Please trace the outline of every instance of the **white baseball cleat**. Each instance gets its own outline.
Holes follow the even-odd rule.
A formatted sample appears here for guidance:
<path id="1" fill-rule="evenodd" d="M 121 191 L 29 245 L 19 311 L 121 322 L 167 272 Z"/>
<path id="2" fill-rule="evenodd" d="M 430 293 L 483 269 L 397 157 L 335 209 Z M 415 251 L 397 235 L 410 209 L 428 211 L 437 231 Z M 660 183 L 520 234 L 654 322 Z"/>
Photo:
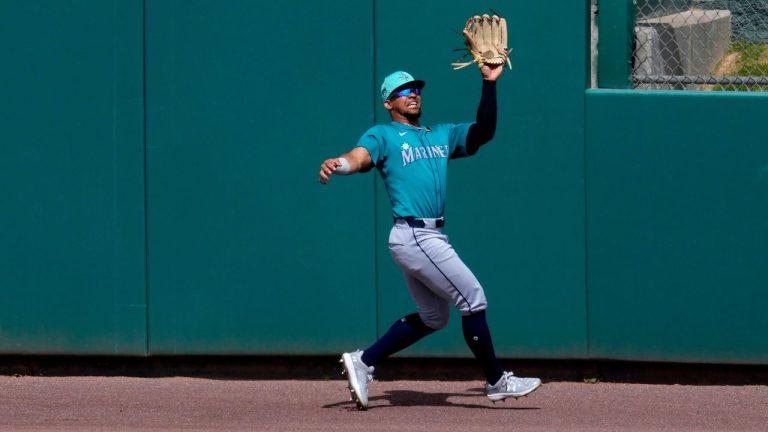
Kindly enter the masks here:
<path id="1" fill-rule="evenodd" d="M 505 372 L 495 385 L 486 384 L 486 394 L 489 399 L 494 402 L 503 400 L 509 397 L 518 398 L 529 394 L 537 389 L 541 384 L 540 378 L 521 378 L 513 376 L 513 372 Z"/>
<path id="2" fill-rule="evenodd" d="M 343 373 L 347 374 L 348 385 L 352 399 L 356 402 L 358 409 L 363 410 L 367 409 L 368 403 L 368 390 L 367 386 L 369 382 L 373 380 L 373 375 L 374 367 L 370 367 L 364 364 L 361 359 L 363 351 L 358 350 L 354 352 L 342 354 L 340 361 L 344 369 Z"/>

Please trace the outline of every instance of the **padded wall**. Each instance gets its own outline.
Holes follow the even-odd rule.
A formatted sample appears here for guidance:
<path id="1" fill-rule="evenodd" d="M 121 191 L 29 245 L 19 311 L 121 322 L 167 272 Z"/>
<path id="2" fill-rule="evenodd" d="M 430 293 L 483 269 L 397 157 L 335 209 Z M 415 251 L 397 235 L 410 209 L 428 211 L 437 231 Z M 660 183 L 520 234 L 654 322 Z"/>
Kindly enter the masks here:
<path id="1" fill-rule="evenodd" d="M 0 215 L 0 352 L 19 354 L 113 354 L 142 355 L 146 353 L 146 303 L 144 209 L 143 52 L 142 1 L 79 1 L 64 2 L 46 1 L 3 2 L 0 14 L 1 95 L 0 114 L 0 182 L 3 186 Z"/>
<path id="2" fill-rule="evenodd" d="M 597 90 L 587 94 L 587 208 L 590 357 L 641 360 L 740 363 L 765 363 L 768 359 L 768 346 L 765 342 L 768 271 L 768 148 L 760 129 L 768 114 L 768 99 L 762 94 L 739 94 L 719 92 L 653 92 Z"/>
<path id="3" fill-rule="evenodd" d="M 243 0 L 220 2 L 194 1 L 149 1 L 147 11 L 148 247 L 150 316 L 149 342 L 151 354 L 323 353 L 362 343 L 375 335 L 375 306 L 373 230 L 373 178 L 359 176 L 323 187 L 318 181 L 319 165 L 324 159 L 344 152 L 371 123 L 372 31 L 372 4 L 351 1 L 337 2 L 262 3 Z M 267 44 L 283 53 L 297 53 L 295 61 L 279 61 Z M 344 34 L 327 23 L 346 21 Z M 331 45 L 338 49 L 332 56 L 326 51 Z"/>

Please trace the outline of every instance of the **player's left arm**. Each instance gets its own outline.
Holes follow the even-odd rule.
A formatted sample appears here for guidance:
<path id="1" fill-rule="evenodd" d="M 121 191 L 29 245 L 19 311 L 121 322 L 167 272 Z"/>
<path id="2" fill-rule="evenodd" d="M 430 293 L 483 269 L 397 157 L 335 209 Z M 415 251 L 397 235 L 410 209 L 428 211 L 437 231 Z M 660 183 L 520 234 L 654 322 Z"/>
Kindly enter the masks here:
<path id="1" fill-rule="evenodd" d="M 466 148 L 469 155 L 475 154 L 479 149 L 483 145 L 490 141 L 495 135 L 497 120 L 497 106 L 496 83 L 503 70 L 502 65 L 491 65 L 485 64 L 480 70 L 483 78 L 482 91 L 475 123 L 471 125 L 468 131 L 466 142 Z"/>

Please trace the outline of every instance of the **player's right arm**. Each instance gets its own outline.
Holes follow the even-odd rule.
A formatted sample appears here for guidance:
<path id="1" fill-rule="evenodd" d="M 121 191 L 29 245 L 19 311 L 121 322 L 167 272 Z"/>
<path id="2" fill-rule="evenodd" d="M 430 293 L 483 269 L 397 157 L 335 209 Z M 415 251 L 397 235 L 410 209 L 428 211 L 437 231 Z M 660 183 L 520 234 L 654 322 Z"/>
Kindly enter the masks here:
<path id="1" fill-rule="evenodd" d="M 320 176 L 319 181 L 323 184 L 327 184 L 332 174 L 341 175 L 348 175 L 363 171 L 364 172 L 370 170 L 373 166 L 372 159 L 368 151 L 363 147 L 356 147 L 349 152 L 345 153 L 338 157 L 325 160 L 321 165 L 319 174 Z M 346 160 L 346 165 L 341 160 L 342 158 Z"/>

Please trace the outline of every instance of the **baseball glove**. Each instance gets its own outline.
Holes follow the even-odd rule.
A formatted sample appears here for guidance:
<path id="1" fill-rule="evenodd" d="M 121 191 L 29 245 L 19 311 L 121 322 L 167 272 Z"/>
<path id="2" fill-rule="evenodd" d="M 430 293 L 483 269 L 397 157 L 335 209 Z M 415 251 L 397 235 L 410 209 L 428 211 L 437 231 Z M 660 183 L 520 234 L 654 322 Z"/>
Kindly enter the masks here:
<path id="1" fill-rule="evenodd" d="M 463 32 L 465 47 L 458 50 L 467 52 L 463 57 L 452 64 L 454 70 L 460 69 L 475 63 L 481 68 L 484 64 L 495 65 L 502 65 L 506 63 L 511 70 L 512 66 L 509 57 L 511 50 L 507 46 L 507 27 L 505 18 L 495 15 L 484 14 L 483 16 L 475 16 L 468 19 Z M 467 62 L 461 62 L 467 55 L 471 55 L 474 60 Z"/>

